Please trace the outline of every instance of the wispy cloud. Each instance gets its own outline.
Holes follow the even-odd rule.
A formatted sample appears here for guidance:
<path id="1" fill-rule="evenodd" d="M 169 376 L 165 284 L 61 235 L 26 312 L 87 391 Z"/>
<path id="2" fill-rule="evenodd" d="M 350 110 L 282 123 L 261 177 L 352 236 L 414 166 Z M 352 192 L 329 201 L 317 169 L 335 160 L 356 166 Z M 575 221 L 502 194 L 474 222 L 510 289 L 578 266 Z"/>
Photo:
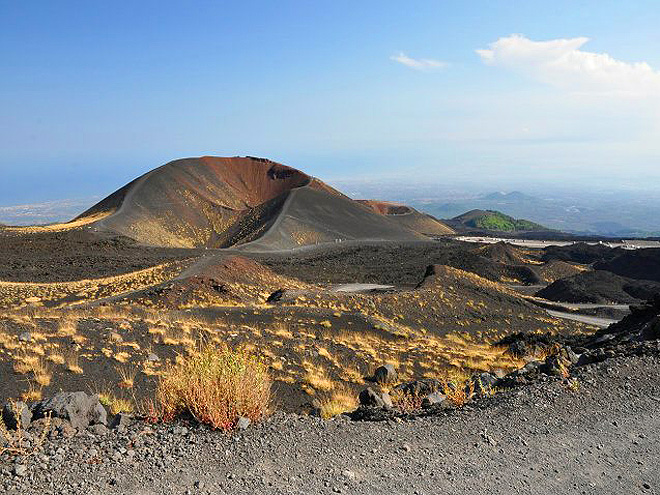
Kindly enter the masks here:
<path id="1" fill-rule="evenodd" d="M 417 59 L 410 57 L 403 52 L 400 52 L 391 56 L 390 59 L 410 68 L 422 71 L 434 70 L 447 67 L 448 64 L 444 62 L 432 59 Z"/>
<path id="2" fill-rule="evenodd" d="M 522 74 L 544 83 L 576 92 L 626 96 L 637 96 L 660 95 L 660 72 L 655 70 L 645 62 L 631 63 L 618 60 L 605 53 L 597 53 L 580 50 L 590 39 L 583 37 L 542 41 L 533 41 L 522 35 L 516 34 L 499 39 L 490 44 L 488 49 L 481 49 L 475 51 L 487 65 L 502 67 Z"/>

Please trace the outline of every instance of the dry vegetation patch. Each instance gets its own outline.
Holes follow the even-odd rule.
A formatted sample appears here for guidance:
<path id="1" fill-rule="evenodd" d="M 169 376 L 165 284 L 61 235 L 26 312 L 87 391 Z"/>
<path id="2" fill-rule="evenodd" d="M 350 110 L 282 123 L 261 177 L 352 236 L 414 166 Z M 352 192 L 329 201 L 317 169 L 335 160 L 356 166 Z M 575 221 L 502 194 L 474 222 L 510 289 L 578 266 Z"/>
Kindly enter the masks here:
<path id="1" fill-rule="evenodd" d="M 254 422 L 260 420 L 269 414 L 271 402 L 271 381 L 266 366 L 253 354 L 241 349 L 233 350 L 225 346 L 206 345 L 165 370 L 158 383 L 156 391 L 156 405 L 159 417 L 167 421 L 183 414 L 189 414 L 198 421 L 218 429 L 229 430 L 233 428 L 240 417 L 245 417 Z"/>

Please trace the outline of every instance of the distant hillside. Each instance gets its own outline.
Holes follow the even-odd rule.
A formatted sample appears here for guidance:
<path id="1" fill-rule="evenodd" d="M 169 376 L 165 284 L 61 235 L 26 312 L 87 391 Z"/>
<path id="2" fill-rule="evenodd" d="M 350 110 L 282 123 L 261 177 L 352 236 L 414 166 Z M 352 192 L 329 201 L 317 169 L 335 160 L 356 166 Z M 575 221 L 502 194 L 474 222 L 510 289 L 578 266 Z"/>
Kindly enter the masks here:
<path id="1" fill-rule="evenodd" d="M 549 231 L 550 229 L 530 221 L 522 219 L 517 219 L 494 210 L 472 210 L 452 219 L 450 223 L 462 225 L 464 227 L 483 230 L 509 232 L 532 231 Z"/>

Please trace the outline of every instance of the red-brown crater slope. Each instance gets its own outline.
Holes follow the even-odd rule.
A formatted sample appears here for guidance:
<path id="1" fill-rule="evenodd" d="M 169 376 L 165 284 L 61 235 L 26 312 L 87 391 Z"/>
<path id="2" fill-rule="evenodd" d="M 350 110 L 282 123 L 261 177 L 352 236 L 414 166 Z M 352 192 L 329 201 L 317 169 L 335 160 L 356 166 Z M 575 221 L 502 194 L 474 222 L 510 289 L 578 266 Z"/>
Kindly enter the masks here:
<path id="1" fill-rule="evenodd" d="M 442 222 L 430 215 L 422 213 L 411 207 L 402 204 L 391 202 L 372 200 L 357 200 L 362 204 L 371 208 L 378 213 L 386 216 L 400 225 L 422 234 L 433 236 L 448 235 L 455 234 L 454 230 Z"/>

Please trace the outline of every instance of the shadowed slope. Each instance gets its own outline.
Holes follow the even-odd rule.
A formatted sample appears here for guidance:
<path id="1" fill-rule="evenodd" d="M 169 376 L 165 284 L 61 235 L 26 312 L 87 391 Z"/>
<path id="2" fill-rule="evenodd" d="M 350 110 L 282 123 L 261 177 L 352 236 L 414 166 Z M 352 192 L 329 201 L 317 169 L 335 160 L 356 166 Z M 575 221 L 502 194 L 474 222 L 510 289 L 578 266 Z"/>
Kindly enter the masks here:
<path id="1" fill-rule="evenodd" d="M 265 159 L 249 157 L 220 158 L 216 156 L 176 160 L 146 174 L 120 189 L 81 215 L 77 221 L 100 215 L 107 215 L 93 224 L 93 230 L 122 234 L 144 244 L 174 247 L 226 247 L 248 243 L 260 239 L 258 250 L 283 249 L 320 242 L 331 242 L 337 239 L 409 239 L 422 238 L 418 234 L 360 205 L 318 180 L 297 170 Z"/>
<path id="2" fill-rule="evenodd" d="M 353 240 L 404 240 L 427 239 L 423 235 L 400 225 L 396 222 L 344 196 L 330 195 L 325 192 L 308 187 L 302 187 L 291 192 L 275 223 L 262 237 L 243 248 L 252 251 L 285 250 L 306 245 Z"/>

